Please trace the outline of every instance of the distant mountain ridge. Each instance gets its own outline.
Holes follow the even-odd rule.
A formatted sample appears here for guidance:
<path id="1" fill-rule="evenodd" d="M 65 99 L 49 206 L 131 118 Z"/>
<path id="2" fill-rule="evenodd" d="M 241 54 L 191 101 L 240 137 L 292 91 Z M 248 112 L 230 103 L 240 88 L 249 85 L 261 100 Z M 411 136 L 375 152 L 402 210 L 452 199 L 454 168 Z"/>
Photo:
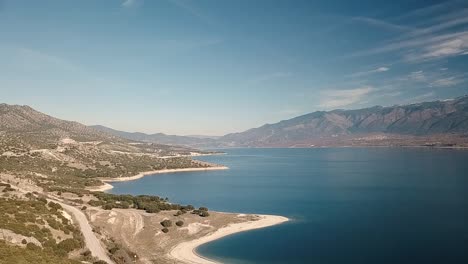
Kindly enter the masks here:
<path id="1" fill-rule="evenodd" d="M 31 149 L 48 148 L 61 142 L 62 140 L 71 139 L 82 142 L 102 142 L 98 144 L 103 148 L 125 152 L 157 152 L 158 155 L 189 154 L 192 152 L 203 153 L 192 148 L 182 147 L 173 145 L 159 144 L 155 142 L 148 143 L 138 142 L 138 140 L 127 139 L 116 134 L 98 130 L 80 123 L 73 121 L 62 120 L 38 111 L 26 105 L 12 105 L 0 103 L 0 141 L 5 140 L 9 140 L 9 145 L 14 143 L 19 146 Z"/>
<path id="2" fill-rule="evenodd" d="M 384 107 L 378 106 L 354 110 L 319 111 L 308 114 L 273 124 L 268 124 L 242 132 L 225 135 L 220 140 L 229 145 L 236 146 L 258 146 L 287 145 L 294 142 L 302 142 L 310 140 L 331 137 L 339 137 L 380 133 L 413 136 L 428 136 L 438 134 L 468 134 L 468 95 L 451 100 L 438 101 L 398 106 Z"/>
<path id="3" fill-rule="evenodd" d="M 385 107 L 377 106 L 362 109 L 346 110 L 318 111 L 272 124 L 268 124 L 242 132 L 229 134 L 216 138 L 205 138 L 167 135 L 160 133 L 150 135 L 142 133 L 131 133 L 115 130 L 101 126 L 92 126 L 96 129 L 128 139 L 165 144 L 207 148 L 214 147 L 290 147 L 366 145 L 400 145 L 431 144 L 426 142 L 433 142 L 447 144 L 464 141 L 468 132 L 468 96 L 463 96 L 455 99 Z M 454 141 L 454 135 L 458 135 Z"/>
<path id="4" fill-rule="evenodd" d="M 215 141 L 213 138 L 201 136 L 185 136 L 169 135 L 162 133 L 149 134 L 138 132 L 128 132 L 117 130 L 100 125 L 94 125 L 90 127 L 96 130 L 100 131 L 114 135 L 131 140 L 145 142 L 149 142 L 162 144 L 173 145 L 178 145 L 194 147 L 202 147 L 208 145 L 214 145 Z"/>

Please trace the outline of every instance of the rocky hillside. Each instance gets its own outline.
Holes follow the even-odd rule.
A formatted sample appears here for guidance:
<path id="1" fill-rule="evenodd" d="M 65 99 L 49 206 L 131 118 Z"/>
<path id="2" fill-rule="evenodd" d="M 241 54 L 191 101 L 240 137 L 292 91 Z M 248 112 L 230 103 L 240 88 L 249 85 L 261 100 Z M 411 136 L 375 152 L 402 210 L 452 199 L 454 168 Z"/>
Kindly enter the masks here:
<path id="1" fill-rule="evenodd" d="M 10 144 L 20 144 L 26 148 L 32 149 L 47 148 L 60 142 L 61 140 L 69 138 L 79 142 L 99 142 L 101 148 L 127 152 L 143 152 L 158 153 L 162 155 L 167 155 L 188 154 L 195 150 L 190 148 L 153 143 L 151 144 L 144 144 L 136 140 L 126 139 L 116 135 L 95 129 L 77 122 L 62 120 L 40 112 L 28 106 L 0 104 L 0 134 L 2 141 L 9 140 Z"/>
<path id="2" fill-rule="evenodd" d="M 80 190 L 87 186 L 98 185 L 102 183 L 96 178 L 103 177 L 119 177 L 132 176 L 141 172 L 165 169 L 204 167 L 209 165 L 194 161 L 187 156 L 198 153 L 205 153 L 190 148 L 152 143 L 133 141 L 99 131 L 76 122 L 61 120 L 39 112 L 27 106 L 0 104 L 0 174 L 12 174 L 26 176 L 43 188 L 67 189 Z"/>
<path id="3" fill-rule="evenodd" d="M 408 105 L 385 107 L 378 106 L 369 108 L 354 110 L 347 110 L 319 111 L 276 123 L 266 125 L 239 133 L 229 134 L 219 139 L 225 144 L 232 146 L 286 146 L 301 142 L 316 142 L 321 139 L 359 136 L 378 133 L 408 136 L 428 136 L 444 134 L 468 134 L 468 95 L 451 100 L 428 102 Z"/>
<path id="4" fill-rule="evenodd" d="M 55 141 L 62 138 L 71 137 L 75 139 L 84 141 L 103 140 L 109 140 L 122 142 L 122 139 L 110 134 L 95 130 L 77 122 L 61 120 L 35 110 L 28 106 L 0 104 L 0 130 L 4 133 L 14 133 L 25 136 L 34 137 L 43 141 Z"/>

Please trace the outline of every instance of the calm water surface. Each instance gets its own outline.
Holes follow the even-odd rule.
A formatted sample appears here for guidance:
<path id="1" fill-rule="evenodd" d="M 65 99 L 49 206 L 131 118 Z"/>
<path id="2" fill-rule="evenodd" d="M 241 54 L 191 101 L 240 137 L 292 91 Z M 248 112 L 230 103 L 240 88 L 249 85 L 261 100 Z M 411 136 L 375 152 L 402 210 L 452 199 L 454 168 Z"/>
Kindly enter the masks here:
<path id="1" fill-rule="evenodd" d="M 237 234 L 202 246 L 198 249 L 199 253 L 210 258 L 227 263 L 384 263 L 468 263 L 468 151 L 427 149 L 367 148 L 331 148 L 327 149 L 228 149 L 226 155 L 203 157 L 199 159 L 229 166 L 231 170 L 221 171 L 176 173 L 143 178 L 137 181 L 114 183 L 113 193 L 150 194 L 167 197 L 174 202 L 208 207 L 213 210 L 221 211 L 283 215 L 293 219 L 290 223 L 263 229 Z"/>

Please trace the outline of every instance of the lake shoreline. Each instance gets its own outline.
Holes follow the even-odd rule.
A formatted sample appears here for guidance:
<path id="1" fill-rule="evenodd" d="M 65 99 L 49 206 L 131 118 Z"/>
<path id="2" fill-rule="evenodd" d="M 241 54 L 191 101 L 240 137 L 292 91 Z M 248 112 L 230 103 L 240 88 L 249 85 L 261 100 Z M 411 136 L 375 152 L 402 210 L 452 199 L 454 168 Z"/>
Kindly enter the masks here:
<path id="1" fill-rule="evenodd" d="M 213 232 L 193 240 L 183 241 L 176 245 L 166 253 L 167 257 L 181 263 L 210 264 L 219 263 L 197 253 L 196 249 L 202 245 L 234 234 L 281 224 L 291 220 L 287 217 L 275 215 L 241 214 L 236 215 L 242 218 L 248 216 L 253 216 L 258 219 L 235 223 L 230 223 L 223 227 L 217 229 Z M 133 176 L 117 178 L 100 178 L 104 185 L 93 188 L 88 188 L 88 190 L 105 192 L 114 188 L 115 187 L 109 183 L 116 182 L 121 182 L 137 180 L 147 176 L 169 173 L 186 172 L 221 170 L 225 170 L 230 169 L 226 166 L 222 166 L 216 165 L 211 167 L 193 168 L 169 169 L 151 171 L 143 172 Z M 224 214 L 226 213 L 218 212 L 220 214 Z"/>
<path id="2" fill-rule="evenodd" d="M 257 215 L 260 219 L 252 221 L 230 224 L 217 230 L 210 234 L 197 239 L 180 243 L 170 250 L 168 256 L 171 258 L 183 263 L 204 264 L 213 264 L 220 263 L 203 256 L 197 253 L 196 250 L 199 246 L 225 237 L 230 235 L 248 231 L 278 225 L 290 221 L 290 219 L 282 216 L 274 215 Z"/>
<path id="3" fill-rule="evenodd" d="M 156 170 L 152 171 L 142 172 L 136 175 L 127 177 L 113 178 L 99 178 L 104 184 L 100 186 L 87 188 L 90 191 L 96 191 L 105 192 L 110 190 L 115 187 L 108 183 L 117 182 L 121 182 L 137 180 L 142 178 L 146 176 L 151 176 L 151 175 L 171 173 L 184 172 L 208 171 L 217 170 L 226 170 L 230 168 L 223 166 L 214 166 L 210 167 L 195 167 L 191 168 L 171 169 Z"/>

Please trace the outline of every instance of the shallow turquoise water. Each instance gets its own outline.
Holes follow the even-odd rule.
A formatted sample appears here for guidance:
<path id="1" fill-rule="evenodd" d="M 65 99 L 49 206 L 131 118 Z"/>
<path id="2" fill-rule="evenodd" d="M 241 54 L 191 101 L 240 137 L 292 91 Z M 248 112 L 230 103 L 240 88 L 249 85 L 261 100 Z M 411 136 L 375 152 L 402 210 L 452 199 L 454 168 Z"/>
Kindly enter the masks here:
<path id="1" fill-rule="evenodd" d="M 227 263 L 427 263 L 468 263 L 468 151 L 432 149 L 372 148 L 326 148 L 322 149 L 228 149 L 226 155 L 204 157 L 200 159 L 230 166 L 230 170 L 220 171 L 176 173 L 143 178 L 138 181 L 114 183 L 113 193 L 150 194 L 168 197 L 171 201 L 198 206 L 206 206 L 213 210 L 249 213 L 276 214 L 289 217 L 294 220 L 283 225 L 237 234 L 202 246 L 197 250 L 202 255 Z"/>

